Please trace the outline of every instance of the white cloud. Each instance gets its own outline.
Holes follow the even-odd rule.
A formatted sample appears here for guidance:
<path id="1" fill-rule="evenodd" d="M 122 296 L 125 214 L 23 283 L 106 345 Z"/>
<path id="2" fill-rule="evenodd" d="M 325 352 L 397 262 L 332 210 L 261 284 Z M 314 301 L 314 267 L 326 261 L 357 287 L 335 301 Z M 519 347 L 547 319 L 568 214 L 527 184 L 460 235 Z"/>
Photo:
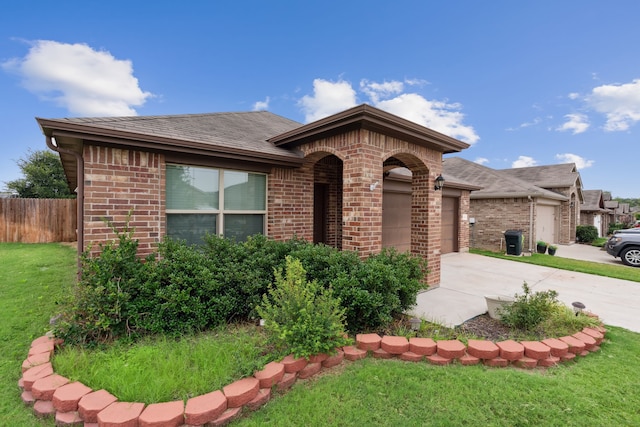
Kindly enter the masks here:
<path id="1" fill-rule="evenodd" d="M 372 105 L 376 107 L 471 144 L 477 142 L 479 138 L 473 127 L 463 124 L 464 115 L 458 111 L 462 108 L 459 104 L 449 103 L 443 101 L 429 100 L 416 93 L 403 93 L 405 83 L 410 86 L 424 84 L 424 81 L 410 80 L 404 82 L 392 81 L 381 83 L 371 82 L 363 78 L 360 84 L 360 91 L 368 97 Z M 300 101 L 307 122 L 316 120 L 338 112 L 356 105 L 357 100 L 356 93 L 350 83 L 344 81 L 332 82 L 321 79 L 314 79 L 314 96 L 305 95 Z"/>
<path id="2" fill-rule="evenodd" d="M 576 113 L 574 114 L 568 114 L 564 116 L 567 120 L 563 125 L 555 129 L 559 131 L 564 131 L 571 130 L 574 135 L 585 132 L 590 126 L 587 116 L 583 114 Z"/>
<path id="3" fill-rule="evenodd" d="M 475 159 L 474 162 L 475 163 L 482 165 L 489 163 L 489 159 L 483 157 L 479 157 Z"/>
<path id="4" fill-rule="evenodd" d="M 582 169 L 590 167 L 594 164 L 594 160 L 587 160 L 575 154 L 567 153 L 562 154 L 558 154 L 554 157 L 561 163 L 575 163 L 577 168 L 578 169 Z"/>
<path id="5" fill-rule="evenodd" d="M 3 69 L 20 75 L 24 88 L 46 100 L 52 100 L 72 113 L 85 116 L 124 116 L 137 114 L 133 107 L 142 106 L 152 94 L 141 90 L 137 79 L 133 75 L 132 61 L 117 59 L 108 52 L 95 50 L 85 44 L 69 44 L 46 40 L 36 40 L 24 58 L 15 58 L 2 64 Z"/>
<path id="6" fill-rule="evenodd" d="M 518 127 L 514 128 L 513 127 L 507 128 L 504 130 L 511 131 L 517 131 L 517 130 L 533 126 L 540 124 L 543 120 L 539 117 L 537 117 L 532 120 L 533 121 L 521 123 Z"/>
<path id="7" fill-rule="evenodd" d="M 360 90 L 367 95 L 375 105 L 379 102 L 380 98 L 386 98 L 403 92 L 404 88 L 404 82 L 395 81 L 380 83 L 370 82 L 364 78 L 360 83 Z"/>
<path id="8" fill-rule="evenodd" d="M 573 92 L 568 94 L 568 98 L 572 100 L 578 99 L 580 96 L 580 94 L 578 93 Z"/>
<path id="9" fill-rule="evenodd" d="M 636 79 L 629 83 L 616 85 L 616 84 L 598 86 L 593 89 L 591 94 L 586 99 L 588 103 L 595 111 L 605 114 L 607 119 L 604 128 L 607 131 L 624 131 L 640 120 L 640 79 Z"/>
<path id="10" fill-rule="evenodd" d="M 263 101 L 258 101 L 254 103 L 253 107 L 253 111 L 255 111 L 268 110 L 270 101 L 270 97 L 267 96 L 265 100 Z"/>
<path id="11" fill-rule="evenodd" d="M 313 83 L 314 91 L 313 96 L 306 95 L 298 102 L 305 114 L 305 122 L 312 122 L 352 107 L 356 106 L 356 93 L 349 82 L 341 80 L 337 82 L 333 82 L 321 79 L 315 79 Z"/>
<path id="12" fill-rule="evenodd" d="M 528 167 L 537 165 L 537 161 L 531 157 L 527 156 L 519 156 L 517 160 L 515 160 L 512 164 L 512 168 Z"/>

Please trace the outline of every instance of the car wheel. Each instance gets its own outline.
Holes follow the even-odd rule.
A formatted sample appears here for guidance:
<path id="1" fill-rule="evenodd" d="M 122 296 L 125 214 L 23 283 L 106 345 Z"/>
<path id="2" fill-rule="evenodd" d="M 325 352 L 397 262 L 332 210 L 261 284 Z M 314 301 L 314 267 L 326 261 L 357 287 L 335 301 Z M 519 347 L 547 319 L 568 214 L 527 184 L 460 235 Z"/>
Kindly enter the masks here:
<path id="1" fill-rule="evenodd" d="M 633 248 L 628 248 L 623 250 L 620 256 L 622 261 L 626 265 L 636 267 L 640 267 L 640 248 L 636 248 L 632 247 Z"/>

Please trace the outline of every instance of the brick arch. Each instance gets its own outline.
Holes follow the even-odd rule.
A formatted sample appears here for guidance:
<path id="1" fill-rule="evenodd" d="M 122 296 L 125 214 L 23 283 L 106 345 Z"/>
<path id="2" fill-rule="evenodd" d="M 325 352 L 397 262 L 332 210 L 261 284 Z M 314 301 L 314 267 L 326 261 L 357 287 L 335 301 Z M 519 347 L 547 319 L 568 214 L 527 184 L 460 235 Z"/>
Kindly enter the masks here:
<path id="1" fill-rule="evenodd" d="M 428 264 L 427 284 L 438 284 L 440 279 L 441 220 L 442 198 L 441 192 L 434 190 L 434 180 L 441 172 L 441 152 L 436 156 L 420 152 L 420 146 L 415 150 L 405 147 L 387 152 L 384 162 L 384 171 L 389 170 L 399 166 L 408 168 L 412 173 L 411 188 L 411 240 L 410 249 L 412 254 L 425 258 Z"/>

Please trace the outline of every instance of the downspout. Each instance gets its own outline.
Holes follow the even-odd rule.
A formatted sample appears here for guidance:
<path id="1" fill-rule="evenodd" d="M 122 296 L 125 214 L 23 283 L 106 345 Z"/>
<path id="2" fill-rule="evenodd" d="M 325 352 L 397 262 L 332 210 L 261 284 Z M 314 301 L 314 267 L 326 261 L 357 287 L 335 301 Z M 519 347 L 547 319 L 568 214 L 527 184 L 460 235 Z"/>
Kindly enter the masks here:
<path id="1" fill-rule="evenodd" d="M 532 247 L 533 235 L 533 223 L 534 203 L 532 198 L 529 194 L 528 198 L 530 206 L 529 230 L 529 252 L 532 253 L 533 251 Z"/>
<path id="2" fill-rule="evenodd" d="M 56 152 L 75 156 L 77 169 L 77 186 L 76 190 L 77 196 L 77 277 L 79 282 L 81 278 L 82 266 L 81 259 L 84 247 L 84 223 L 83 219 L 84 211 L 84 163 L 82 154 L 69 150 L 61 148 L 53 143 L 52 137 L 46 135 L 46 145 L 52 150 Z"/>

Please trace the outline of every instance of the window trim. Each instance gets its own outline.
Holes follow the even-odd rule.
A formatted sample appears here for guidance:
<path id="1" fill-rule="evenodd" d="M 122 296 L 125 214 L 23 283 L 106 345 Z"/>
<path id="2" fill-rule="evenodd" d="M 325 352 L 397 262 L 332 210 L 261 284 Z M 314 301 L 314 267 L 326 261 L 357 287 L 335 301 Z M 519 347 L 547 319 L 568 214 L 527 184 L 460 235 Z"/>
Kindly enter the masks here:
<path id="1" fill-rule="evenodd" d="M 268 194 L 269 176 L 267 173 L 245 170 L 229 168 L 206 166 L 170 162 L 165 164 L 165 177 L 167 168 L 171 166 L 210 169 L 214 169 L 218 171 L 218 209 L 206 209 L 202 210 L 186 209 L 171 209 L 167 208 L 166 193 L 167 184 L 165 179 L 165 195 L 164 199 L 165 211 L 165 221 L 168 216 L 172 214 L 193 214 L 216 215 L 216 235 L 224 237 L 224 227 L 225 223 L 224 218 L 225 215 L 263 215 L 262 227 L 264 236 L 268 236 Z M 225 171 L 238 172 L 249 174 L 260 175 L 265 177 L 265 208 L 262 210 L 250 210 L 228 209 L 224 209 L 225 195 L 225 188 L 224 183 Z M 164 234 L 168 236 L 168 226 Z"/>

